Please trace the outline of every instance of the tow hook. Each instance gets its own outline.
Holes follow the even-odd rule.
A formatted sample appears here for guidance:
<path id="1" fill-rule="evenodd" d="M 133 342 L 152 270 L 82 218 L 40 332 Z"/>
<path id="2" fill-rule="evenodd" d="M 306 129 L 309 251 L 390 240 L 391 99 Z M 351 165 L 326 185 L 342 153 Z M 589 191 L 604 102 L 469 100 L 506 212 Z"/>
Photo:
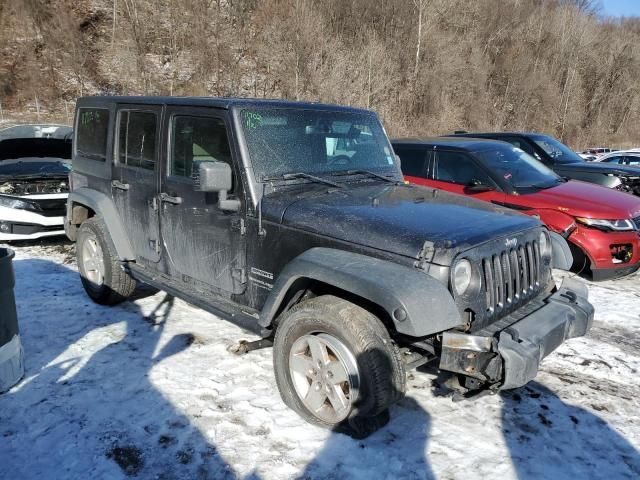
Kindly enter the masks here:
<path id="1" fill-rule="evenodd" d="M 269 339 L 259 339 L 261 340 L 251 341 L 251 342 L 244 340 L 239 341 L 237 344 L 232 345 L 227 348 L 228 351 L 236 355 L 243 355 L 248 353 L 252 351 L 267 348 L 273 346 L 273 341 Z"/>

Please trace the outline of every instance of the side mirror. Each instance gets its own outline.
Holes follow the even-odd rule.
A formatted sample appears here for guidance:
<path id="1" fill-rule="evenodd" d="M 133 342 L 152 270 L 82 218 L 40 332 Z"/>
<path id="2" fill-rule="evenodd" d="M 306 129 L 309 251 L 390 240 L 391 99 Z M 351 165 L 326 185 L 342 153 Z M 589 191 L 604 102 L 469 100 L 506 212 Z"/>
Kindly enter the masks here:
<path id="1" fill-rule="evenodd" d="M 465 192 L 470 193 L 481 193 L 495 190 L 495 188 L 487 184 L 485 184 L 479 181 L 474 179 L 464 188 Z"/>
<path id="2" fill-rule="evenodd" d="M 394 157 L 397 168 L 401 170 L 401 159 L 399 155 L 395 154 Z"/>
<path id="3" fill-rule="evenodd" d="M 224 162 L 212 161 L 203 161 L 198 163 L 193 175 L 194 183 L 194 188 L 196 191 L 211 192 L 218 192 L 218 206 L 221 210 L 234 211 L 238 211 L 240 207 L 240 201 L 236 199 L 227 199 L 227 193 L 232 187 L 232 171 L 230 165 Z"/>

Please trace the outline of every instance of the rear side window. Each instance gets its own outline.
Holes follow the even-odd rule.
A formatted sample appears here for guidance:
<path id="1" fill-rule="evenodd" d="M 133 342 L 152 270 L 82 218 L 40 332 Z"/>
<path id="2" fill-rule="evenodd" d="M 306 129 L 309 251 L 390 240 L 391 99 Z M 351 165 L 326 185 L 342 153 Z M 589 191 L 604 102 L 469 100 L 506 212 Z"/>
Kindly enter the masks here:
<path id="1" fill-rule="evenodd" d="M 97 109 L 81 108 L 78 112 L 77 128 L 75 146 L 75 151 L 77 155 L 95 160 L 102 161 L 106 161 L 107 138 L 109 119 L 109 111 L 105 109 Z"/>
<path id="2" fill-rule="evenodd" d="M 226 130 L 223 120 L 212 117 L 174 116 L 172 123 L 172 148 L 170 160 L 170 176 L 192 177 L 194 163 L 205 161 L 217 161 L 231 164 L 231 152 Z"/>
<path id="3" fill-rule="evenodd" d="M 491 182 L 487 175 L 472 158 L 465 154 L 457 152 L 439 151 L 437 154 L 437 165 L 434 176 L 435 180 L 453 183 L 465 186 L 471 185 L 474 180 L 491 186 Z"/>
<path id="4" fill-rule="evenodd" d="M 404 175 L 418 177 L 426 177 L 426 161 L 428 150 L 422 147 L 408 146 L 395 146 L 394 149 L 395 153 L 401 158 L 401 168 Z"/>
<path id="5" fill-rule="evenodd" d="M 156 158 L 156 129 L 157 125 L 156 114 L 151 112 L 131 111 L 120 111 L 118 134 L 119 136 L 118 149 L 118 160 L 120 164 L 124 165 L 152 170 L 155 168 Z"/>

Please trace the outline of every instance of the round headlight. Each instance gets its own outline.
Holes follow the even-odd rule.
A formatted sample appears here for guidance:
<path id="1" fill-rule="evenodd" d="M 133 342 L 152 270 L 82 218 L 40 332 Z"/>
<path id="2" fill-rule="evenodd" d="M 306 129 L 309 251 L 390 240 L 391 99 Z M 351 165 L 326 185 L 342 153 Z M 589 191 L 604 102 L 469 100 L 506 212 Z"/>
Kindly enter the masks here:
<path id="1" fill-rule="evenodd" d="M 541 256 L 545 257 L 549 257 L 551 254 L 551 246 L 549 237 L 547 232 L 543 230 L 540 234 L 539 243 Z"/>
<path id="2" fill-rule="evenodd" d="M 457 294 L 460 295 L 464 294 L 470 286 L 472 278 L 472 267 L 470 262 L 466 259 L 462 259 L 456 263 L 453 273 L 453 285 Z"/>

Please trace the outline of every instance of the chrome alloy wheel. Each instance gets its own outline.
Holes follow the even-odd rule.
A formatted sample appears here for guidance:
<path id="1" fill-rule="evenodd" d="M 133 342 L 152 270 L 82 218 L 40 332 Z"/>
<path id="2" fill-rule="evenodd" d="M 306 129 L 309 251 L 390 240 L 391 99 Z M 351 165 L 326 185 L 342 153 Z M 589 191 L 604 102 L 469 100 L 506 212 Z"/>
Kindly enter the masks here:
<path id="1" fill-rule="evenodd" d="M 105 272 L 103 251 L 95 235 L 89 235 L 84 241 L 82 247 L 81 256 L 82 266 L 84 271 L 85 277 L 93 286 L 98 287 L 102 286 L 104 282 L 104 272 Z"/>
<path id="2" fill-rule="evenodd" d="M 345 419 L 351 411 L 352 406 L 358 397 L 360 380 L 356 359 L 346 346 L 337 338 L 326 333 L 306 334 L 295 341 L 289 355 L 289 371 L 297 394 L 307 409 L 319 419 L 331 424 L 337 423 Z"/>

